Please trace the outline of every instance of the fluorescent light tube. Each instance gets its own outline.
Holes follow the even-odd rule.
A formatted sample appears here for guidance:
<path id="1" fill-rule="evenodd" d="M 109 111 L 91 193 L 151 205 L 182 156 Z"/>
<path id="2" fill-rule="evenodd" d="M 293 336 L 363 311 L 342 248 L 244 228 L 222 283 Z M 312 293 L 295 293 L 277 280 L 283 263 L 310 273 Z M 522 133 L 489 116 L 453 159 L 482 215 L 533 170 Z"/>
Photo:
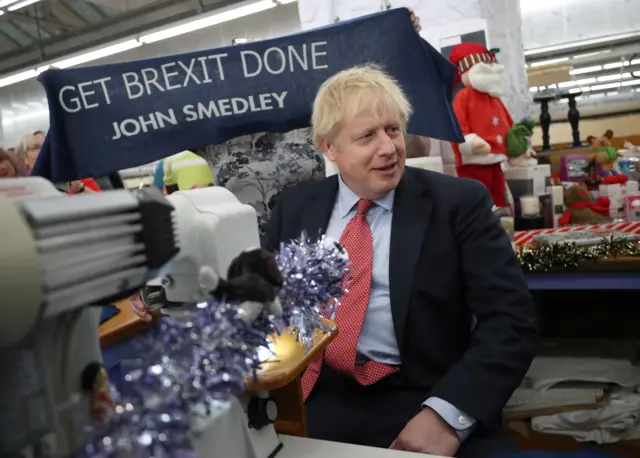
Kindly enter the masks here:
<path id="1" fill-rule="evenodd" d="M 155 42 L 205 28 L 222 23 L 230 21 L 266 10 L 278 5 L 272 0 L 261 0 L 261 1 L 249 3 L 242 6 L 230 8 L 225 11 L 217 11 L 210 15 L 159 31 L 140 36 L 139 40 L 145 44 Z"/>
<path id="2" fill-rule="evenodd" d="M 0 0 L 0 8 L 3 8 L 19 1 L 21 0 Z"/>
<path id="3" fill-rule="evenodd" d="M 558 58 L 540 61 L 530 63 L 531 68 L 537 67 L 546 66 L 569 61 L 569 57 L 561 57 L 563 58 Z"/>
<path id="4" fill-rule="evenodd" d="M 133 39 L 113 45 L 101 48 L 74 56 L 47 65 L 38 69 L 38 73 L 45 70 L 51 66 L 62 69 L 76 66 L 99 59 L 133 49 L 142 45 L 142 43 L 137 40 Z"/>
<path id="5" fill-rule="evenodd" d="M 610 83 L 592 86 L 590 88 L 591 91 L 603 90 L 610 89 L 618 88 L 622 85 L 618 82 L 616 83 Z"/>
<path id="6" fill-rule="evenodd" d="M 525 56 L 531 56 L 550 52 L 566 50 L 586 46 L 594 45 L 636 37 L 640 36 L 640 32 L 631 32 L 633 33 L 628 33 L 603 37 L 596 38 L 575 42 L 527 50 L 523 51 Z"/>
<path id="7" fill-rule="evenodd" d="M 6 77 L 0 78 L 0 87 L 4 87 L 33 78 L 37 76 L 37 71 L 33 69 L 25 71 L 12 75 Z"/>
<path id="8" fill-rule="evenodd" d="M 7 8 L 9 12 L 10 11 L 15 11 L 22 8 L 36 3 L 40 1 L 41 0 L 24 0 L 24 1 L 17 3 L 13 4 Z"/>
<path id="9" fill-rule="evenodd" d="M 571 69 L 569 73 L 572 75 L 575 75 L 589 73 L 600 71 L 604 68 L 600 65 L 596 65 L 594 66 Z"/>

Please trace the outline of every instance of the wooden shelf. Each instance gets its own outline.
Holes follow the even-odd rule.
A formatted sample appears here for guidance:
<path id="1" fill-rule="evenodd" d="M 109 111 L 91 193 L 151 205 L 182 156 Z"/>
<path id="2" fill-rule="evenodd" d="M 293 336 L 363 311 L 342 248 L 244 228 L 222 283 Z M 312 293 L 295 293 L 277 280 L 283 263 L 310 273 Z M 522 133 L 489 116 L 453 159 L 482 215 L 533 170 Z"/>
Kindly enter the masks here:
<path id="1" fill-rule="evenodd" d="M 125 299 L 114 304 L 121 312 L 100 325 L 99 332 L 101 348 L 105 349 L 115 344 L 131 338 L 136 334 L 150 327 L 153 323 L 144 322 L 134 314 L 130 304 L 130 299 Z"/>
<path id="2" fill-rule="evenodd" d="M 272 391 L 283 387 L 295 381 L 311 361 L 321 354 L 328 345 L 337 335 L 338 331 L 335 323 L 328 320 L 323 320 L 329 331 L 325 332 L 316 330 L 313 337 L 311 347 L 307 349 L 305 345 L 298 341 L 295 333 L 288 332 L 281 335 L 274 335 L 270 339 L 273 344 L 272 349 L 274 355 L 267 359 L 258 372 L 258 380 L 247 380 L 247 391 Z"/>

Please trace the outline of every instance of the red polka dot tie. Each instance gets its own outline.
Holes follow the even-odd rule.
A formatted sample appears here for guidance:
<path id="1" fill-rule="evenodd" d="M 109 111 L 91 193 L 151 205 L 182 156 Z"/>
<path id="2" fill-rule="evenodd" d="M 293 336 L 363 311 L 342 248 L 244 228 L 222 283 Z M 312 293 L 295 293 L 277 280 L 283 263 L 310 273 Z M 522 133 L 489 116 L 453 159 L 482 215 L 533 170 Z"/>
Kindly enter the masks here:
<path id="1" fill-rule="evenodd" d="M 335 318 L 339 331 L 338 336 L 328 346 L 324 353 L 310 363 L 302 378 L 302 386 L 303 396 L 306 401 L 313 388 L 320 374 L 323 361 L 334 369 L 354 378 L 362 385 L 370 385 L 398 371 L 398 368 L 372 361 L 356 366 L 356 350 L 359 337 L 369 302 L 372 278 L 373 260 L 373 247 L 371 230 L 366 218 L 366 214 L 375 202 L 361 199 L 358 203 L 357 212 L 347 225 L 341 237 L 340 242 L 345 248 L 351 262 L 351 274 L 347 278 L 348 291 L 342 299 L 340 305 L 337 309 Z"/>

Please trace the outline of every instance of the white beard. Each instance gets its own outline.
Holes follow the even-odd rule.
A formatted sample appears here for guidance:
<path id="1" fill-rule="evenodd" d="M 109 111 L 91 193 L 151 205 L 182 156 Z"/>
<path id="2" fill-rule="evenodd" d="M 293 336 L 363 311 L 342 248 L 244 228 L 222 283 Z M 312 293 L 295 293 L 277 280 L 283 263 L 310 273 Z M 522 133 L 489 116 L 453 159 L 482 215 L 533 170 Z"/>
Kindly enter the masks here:
<path id="1" fill-rule="evenodd" d="M 504 95 L 505 91 L 504 70 L 504 65 L 496 64 L 477 63 L 470 68 L 467 73 L 469 80 L 470 86 L 474 89 L 480 92 L 487 93 L 494 97 L 500 97 Z"/>

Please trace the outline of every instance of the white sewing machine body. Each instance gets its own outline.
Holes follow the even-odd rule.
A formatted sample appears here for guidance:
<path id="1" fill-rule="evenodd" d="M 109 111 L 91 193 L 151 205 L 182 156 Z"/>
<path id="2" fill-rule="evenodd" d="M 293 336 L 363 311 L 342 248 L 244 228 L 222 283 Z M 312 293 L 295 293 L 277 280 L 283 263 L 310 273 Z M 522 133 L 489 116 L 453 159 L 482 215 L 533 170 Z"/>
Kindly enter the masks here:
<path id="1" fill-rule="evenodd" d="M 209 187 L 191 190 L 175 192 L 166 198 L 175 208 L 175 223 L 177 227 L 180 251 L 169 266 L 165 276 L 148 282 L 149 286 L 163 287 L 166 303 L 178 305 L 202 300 L 208 292 L 201 284 L 203 274 L 216 275 L 224 278 L 231 261 L 244 250 L 258 248 L 260 244 L 256 211 L 251 206 L 240 203 L 232 193 L 223 187 Z M 206 268 L 206 273 L 201 270 Z"/>
<path id="2" fill-rule="evenodd" d="M 0 179 L 0 213 L 3 219 L 3 231 L 10 235 L 0 243 L 0 293 L 3 318 L 0 325 L 0 456 L 34 456 L 53 457 L 66 456 L 84 443 L 84 428 L 90 421 L 92 391 L 82 387 L 87 366 L 102 363 L 98 332 L 101 308 L 84 306 L 128 295 L 157 272 L 146 250 L 151 249 L 163 259 L 157 267 L 166 263 L 175 253 L 175 248 L 163 257 L 161 248 L 152 245 L 143 233 L 145 212 L 158 203 L 170 221 L 171 210 L 159 193 L 145 202 L 146 194 L 137 195 L 126 191 L 89 194 L 71 198 L 61 193 L 48 181 L 40 178 Z M 168 237 L 166 243 L 173 246 L 173 237 Z"/>
<path id="3" fill-rule="evenodd" d="M 192 190 L 175 192 L 166 198 L 174 207 L 180 251 L 161 276 L 147 283 L 146 297 L 153 296 L 152 308 L 159 306 L 178 307 L 184 303 L 201 301 L 216 287 L 218 278 L 226 278 L 227 271 L 233 259 L 245 250 L 258 248 L 260 244 L 257 215 L 252 206 L 240 203 L 232 193 L 223 187 L 208 187 Z M 195 447 L 202 458 L 219 457 L 219 448 L 224 446 L 228 457 L 267 458 L 274 455 L 281 446 L 273 424 L 277 413 L 267 393 L 248 393 L 237 396 L 225 414 L 237 419 L 241 415 L 242 421 L 235 421 L 236 427 L 228 429 L 219 426 L 227 421 L 221 418 L 220 412 L 194 426 Z M 248 419 L 255 416 L 253 423 Z"/>

